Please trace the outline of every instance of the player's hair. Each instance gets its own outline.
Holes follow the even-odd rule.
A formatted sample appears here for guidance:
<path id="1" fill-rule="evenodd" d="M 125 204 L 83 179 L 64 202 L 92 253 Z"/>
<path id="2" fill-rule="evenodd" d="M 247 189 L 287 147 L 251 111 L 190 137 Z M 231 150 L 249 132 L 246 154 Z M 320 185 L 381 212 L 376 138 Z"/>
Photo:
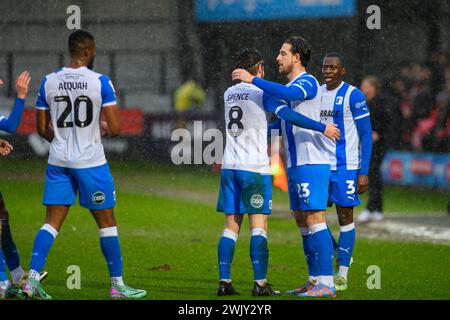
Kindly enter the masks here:
<path id="1" fill-rule="evenodd" d="M 69 52 L 72 57 L 75 56 L 79 55 L 83 49 L 90 47 L 92 47 L 94 43 L 94 38 L 92 34 L 86 31 L 82 30 L 76 30 L 69 35 L 68 44 L 68 46 Z"/>
<path id="2" fill-rule="evenodd" d="M 377 77 L 373 75 L 367 75 L 361 80 L 363 81 L 367 81 L 373 86 L 374 86 L 377 92 L 378 93 L 381 89 L 381 82 L 378 77 Z"/>
<path id="3" fill-rule="evenodd" d="M 338 58 L 340 60 L 342 67 L 345 67 L 345 60 L 342 54 L 335 52 L 330 52 L 325 55 L 325 58 Z"/>
<path id="4" fill-rule="evenodd" d="M 302 37 L 298 36 L 291 36 L 291 37 L 285 40 L 284 43 L 287 43 L 291 45 L 291 50 L 292 54 L 296 54 L 298 53 L 300 55 L 301 65 L 306 68 L 311 59 L 312 49 L 311 45 L 310 44 L 307 40 Z"/>
<path id="5" fill-rule="evenodd" d="M 244 69 L 254 76 L 258 73 L 258 64 L 263 62 L 263 57 L 260 51 L 252 48 L 244 48 L 233 56 L 233 62 L 234 68 Z"/>

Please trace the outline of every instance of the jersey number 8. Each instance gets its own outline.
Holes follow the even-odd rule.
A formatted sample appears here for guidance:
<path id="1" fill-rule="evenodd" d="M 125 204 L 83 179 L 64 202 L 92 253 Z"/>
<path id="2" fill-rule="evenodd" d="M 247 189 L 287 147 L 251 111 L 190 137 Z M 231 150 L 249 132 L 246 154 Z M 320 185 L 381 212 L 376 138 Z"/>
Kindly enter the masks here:
<path id="1" fill-rule="evenodd" d="M 229 114 L 229 121 L 227 126 L 228 130 L 230 130 L 234 138 L 236 138 L 241 135 L 243 130 L 244 130 L 244 126 L 242 122 L 241 121 L 243 117 L 243 113 L 242 109 L 238 106 L 235 106 L 230 109 Z"/>

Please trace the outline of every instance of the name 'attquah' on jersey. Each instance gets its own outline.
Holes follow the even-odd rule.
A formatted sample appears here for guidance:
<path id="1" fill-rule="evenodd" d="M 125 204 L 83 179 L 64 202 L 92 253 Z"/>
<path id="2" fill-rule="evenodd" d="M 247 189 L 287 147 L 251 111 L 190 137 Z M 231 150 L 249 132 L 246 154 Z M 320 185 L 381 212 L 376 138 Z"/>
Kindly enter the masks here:
<path id="1" fill-rule="evenodd" d="M 264 108 L 264 99 L 262 90 L 251 84 L 241 82 L 227 89 L 224 95 L 226 144 L 222 164 L 222 169 L 229 169 L 242 170 L 266 174 L 270 173 L 269 159 L 267 151 L 267 147 L 268 119 L 269 115 Z"/>
<path id="2" fill-rule="evenodd" d="M 50 147 L 48 163 L 52 165 L 77 169 L 95 167 L 105 164 L 106 160 L 101 140 L 100 123 L 101 107 L 116 105 L 116 97 L 113 85 L 108 77 L 95 72 L 85 67 L 81 67 L 76 69 L 64 67 L 44 77 L 41 84 L 36 104 L 36 109 L 49 110 L 54 132 L 54 137 Z"/>
<path id="3" fill-rule="evenodd" d="M 338 125 L 342 137 L 335 143 L 329 141 L 325 141 L 328 149 L 331 155 L 331 169 L 335 170 L 339 169 L 354 170 L 360 169 L 361 163 L 361 143 L 355 121 L 370 116 L 368 105 L 366 103 L 364 94 L 360 90 L 343 81 L 338 87 L 333 90 L 327 90 L 326 85 L 321 86 L 322 97 L 321 108 L 321 121 L 325 123 L 329 123 L 333 122 Z"/>

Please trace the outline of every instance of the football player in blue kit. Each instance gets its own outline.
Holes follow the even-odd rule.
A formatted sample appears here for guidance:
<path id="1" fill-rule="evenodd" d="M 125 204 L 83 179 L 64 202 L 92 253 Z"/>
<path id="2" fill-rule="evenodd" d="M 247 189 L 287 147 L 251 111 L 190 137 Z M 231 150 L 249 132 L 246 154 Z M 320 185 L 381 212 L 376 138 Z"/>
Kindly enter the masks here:
<path id="1" fill-rule="evenodd" d="M 22 297 L 20 285 L 26 277 L 26 273 L 21 266 L 19 254 L 18 250 L 12 236 L 10 225 L 10 214 L 6 207 L 4 197 L 0 191 L 0 224 L 1 237 L 0 260 L 0 298 L 9 298 Z M 17 95 L 15 103 L 9 116 L 7 117 L 0 115 L 0 130 L 13 134 L 15 133 L 20 123 L 25 107 L 25 99 L 27 95 L 31 78 L 29 72 L 23 71 L 16 80 L 16 87 Z M 13 148 L 6 141 L 2 140 L 0 144 L 4 152 L 0 153 L 4 156 L 11 152 Z M 12 282 L 10 281 L 6 272 L 6 267 L 8 267 L 11 277 Z M 41 281 L 48 273 L 44 272 L 40 276 Z M 4 84 L 0 79 L 0 87 Z"/>
<path id="2" fill-rule="evenodd" d="M 308 129 L 297 127 L 281 119 L 280 125 L 286 152 L 290 206 L 293 211 L 296 223 L 302 236 L 304 253 L 308 264 L 309 278 L 305 285 L 296 289 L 287 292 L 300 296 L 334 297 L 336 293 L 333 278 L 333 249 L 332 236 L 328 229 L 325 218 L 328 200 L 328 188 L 331 171 L 330 166 L 330 156 L 324 136 L 317 132 Z M 321 93 L 319 83 L 315 77 L 306 71 L 311 58 L 311 46 L 307 40 L 298 36 L 293 36 L 284 41 L 276 59 L 279 67 L 279 73 L 286 76 L 290 82 L 286 85 L 271 82 L 255 76 L 242 69 L 235 69 L 232 73 L 233 80 L 240 80 L 254 85 L 271 95 L 288 102 L 289 108 L 316 121 L 320 121 L 321 101 Z"/>
<path id="3" fill-rule="evenodd" d="M 318 134 L 331 139 L 339 139 L 339 132 L 334 124 L 330 123 L 326 125 L 305 116 L 292 110 L 281 101 L 264 92 L 253 84 L 241 82 L 225 90 L 224 94 L 225 112 L 226 145 L 222 162 L 220 189 L 217 210 L 225 213 L 225 228 L 219 241 L 218 247 L 219 279 L 219 288 L 217 294 L 220 296 L 237 294 L 231 283 L 231 266 L 234 254 L 236 241 L 239 234 L 244 214 L 248 214 L 251 228 L 250 255 L 254 273 L 254 286 L 251 295 L 258 296 L 271 296 L 281 294 L 271 288 L 266 279 L 268 263 L 268 249 L 267 232 L 268 216 L 271 212 L 271 204 L 272 200 L 268 150 L 267 149 L 268 121 L 270 113 L 274 113 L 277 117 L 292 125 L 310 129 Z M 235 67 L 245 69 L 251 74 L 262 78 L 264 76 L 263 59 L 259 51 L 252 49 L 244 49 L 234 57 Z"/>
<path id="4" fill-rule="evenodd" d="M 355 239 L 355 226 L 353 220 L 353 208 L 361 203 L 358 195 L 366 192 L 369 182 L 368 176 L 370 164 L 372 145 L 372 133 L 369 109 L 363 93 L 358 89 L 344 81 L 343 78 L 346 73 L 344 57 L 338 53 L 329 53 L 323 58 L 322 73 L 325 84 L 321 86 L 322 94 L 322 101 L 321 120 L 325 123 L 333 123 L 337 124 L 342 134 L 341 139 L 334 144 L 326 142 L 331 155 L 330 202 L 335 204 L 340 227 L 340 236 L 335 248 L 335 256 L 337 260 L 334 278 L 335 286 L 338 291 L 347 290 L 348 270 L 351 262 Z"/>
<path id="5" fill-rule="evenodd" d="M 71 33 L 68 40 L 70 59 L 69 65 L 45 76 L 41 84 L 36 104 L 36 117 L 38 133 L 51 143 L 45 181 L 43 203 L 47 209 L 45 223 L 35 237 L 28 278 L 23 285 L 23 293 L 30 298 L 43 299 L 51 299 L 50 295 L 45 292 L 38 280 L 39 274 L 44 266 L 51 247 L 69 211 L 70 206 L 74 205 L 78 192 L 80 205 L 90 211 L 97 224 L 100 234 L 100 246 L 108 267 L 111 283 L 109 294 L 111 298 L 141 298 L 146 296 L 146 291 L 132 288 L 125 284 L 122 277 L 122 258 L 116 222 L 113 209 L 116 202 L 114 182 L 105 157 L 101 136 L 106 135 L 114 137 L 120 134 L 120 122 L 114 87 L 107 76 L 92 71 L 96 50 L 94 38 L 89 32 L 78 30 Z M 101 113 L 105 114 L 106 122 L 100 121 Z"/>

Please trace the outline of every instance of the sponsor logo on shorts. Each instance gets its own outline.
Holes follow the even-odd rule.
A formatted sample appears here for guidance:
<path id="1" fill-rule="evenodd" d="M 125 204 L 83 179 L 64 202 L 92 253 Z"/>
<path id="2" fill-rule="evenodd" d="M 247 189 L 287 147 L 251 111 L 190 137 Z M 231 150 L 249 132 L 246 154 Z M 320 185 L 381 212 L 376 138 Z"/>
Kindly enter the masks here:
<path id="1" fill-rule="evenodd" d="M 264 203 L 264 198 L 259 194 L 255 194 L 251 197 L 250 202 L 250 203 L 254 208 L 258 208 L 257 209 L 262 207 Z"/>
<path id="2" fill-rule="evenodd" d="M 104 202 L 106 198 L 104 193 L 100 191 L 96 191 L 92 196 L 92 201 L 93 203 L 98 205 L 103 203 Z"/>
<path id="3" fill-rule="evenodd" d="M 269 200 L 269 209 L 272 210 L 272 200 Z"/>

